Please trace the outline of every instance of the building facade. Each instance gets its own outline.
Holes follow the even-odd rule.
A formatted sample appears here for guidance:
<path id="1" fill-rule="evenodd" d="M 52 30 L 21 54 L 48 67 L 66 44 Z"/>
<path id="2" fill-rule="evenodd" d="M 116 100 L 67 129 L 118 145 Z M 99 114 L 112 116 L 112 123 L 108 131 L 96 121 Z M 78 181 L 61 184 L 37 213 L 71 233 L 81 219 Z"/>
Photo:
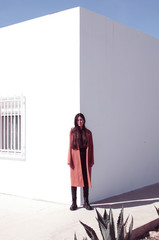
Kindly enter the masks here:
<path id="1" fill-rule="evenodd" d="M 1 86 L 0 90 L 1 104 L 1 129 L 5 129 L 6 136 L 11 136 L 9 140 L 4 140 L 5 133 L 1 134 L 1 140 L 0 165 L 0 192 L 39 199 L 65 203 L 70 203 L 71 199 L 69 169 L 67 165 L 67 158 L 69 134 L 76 113 L 81 112 L 86 116 L 86 124 L 93 134 L 94 146 L 95 164 L 93 168 L 92 181 L 93 186 L 90 192 L 90 201 L 95 201 L 154 183 L 159 181 L 158 170 L 159 148 L 158 150 L 159 134 L 158 124 L 159 120 L 159 83 L 158 79 L 159 73 L 158 63 L 159 59 L 159 40 L 100 15 L 79 7 L 72 9 L 24 22 L 0 29 L 0 72 Z M 18 104 L 18 109 L 23 105 L 23 130 L 21 126 L 21 110 L 15 115 L 16 104 L 4 105 L 4 100 L 17 99 L 25 99 L 22 105 Z M 18 155 L 21 144 L 21 133 L 23 137 L 23 155 Z M 79 197 L 78 202 L 82 203 L 82 193 L 79 189 Z M 17 136 L 17 146 L 13 140 L 13 135 Z M 9 150 L 15 150 L 16 154 L 11 156 Z M 6 150 L 1 142 L 6 142 Z M 14 111 L 10 111 L 9 105 L 13 107 Z"/>

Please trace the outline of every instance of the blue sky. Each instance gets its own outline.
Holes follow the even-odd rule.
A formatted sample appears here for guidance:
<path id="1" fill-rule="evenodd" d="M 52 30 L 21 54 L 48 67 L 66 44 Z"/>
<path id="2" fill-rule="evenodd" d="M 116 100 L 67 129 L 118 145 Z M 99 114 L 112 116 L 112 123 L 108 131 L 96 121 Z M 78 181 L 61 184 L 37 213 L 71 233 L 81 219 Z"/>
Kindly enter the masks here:
<path id="1" fill-rule="evenodd" d="M 116 21 L 148 34 L 157 38 L 159 38 L 159 0 L 0 0 L 0 28 L 20 22 L 42 16 L 67 9 L 79 6 L 83 7 L 103 15 Z"/>

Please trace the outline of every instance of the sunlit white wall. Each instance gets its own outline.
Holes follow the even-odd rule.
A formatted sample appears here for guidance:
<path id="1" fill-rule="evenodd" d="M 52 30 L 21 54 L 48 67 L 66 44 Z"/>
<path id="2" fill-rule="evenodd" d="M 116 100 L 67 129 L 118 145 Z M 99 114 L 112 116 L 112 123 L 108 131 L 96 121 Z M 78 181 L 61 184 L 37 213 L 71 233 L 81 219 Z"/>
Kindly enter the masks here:
<path id="1" fill-rule="evenodd" d="M 70 202 L 70 187 L 69 168 L 67 165 L 67 158 L 69 135 L 70 128 L 73 126 L 73 121 L 74 115 L 80 110 L 79 99 L 79 17 L 79 8 L 74 9 L 50 15 L 0 29 L 0 96 L 10 96 L 23 94 L 26 98 L 26 161 L 21 161 L 0 159 L 0 192 L 60 202 Z"/>
<path id="2" fill-rule="evenodd" d="M 158 110 L 159 106 L 159 84 L 158 80 L 159 72 L 158 64 L 159 60 L 159 40 L 115 22 L 105 17 L 81 8 L 73 9 L 50 15 L 0 29 L 0 96 L 10 96 L 23 94 L 26 98 L 26 161 L 21 161 L 0 159 L 0 192 L 41 199 L 67 203 L 71 200 L 70 188 L 69 169 L 66 163 L 67 157 L 69 134 L 70 129 L 73 125 L 73 119 L 75 114 L 80 111 L 85 114 L 88 128 L 93 131 L 95 158 L 95 164 L 93 168 L 92 181 L 93 187 L 90 193 L 90 200 L 95 201 L 112 195 L 117 194 L 159 181 L 158 170 L 159 148 L 158 150 L 159 134 L 158 122 L 159 118 Z M 77 198 L 79 203 L 81 198 Z"/>
<path id="3" fill-rule="evenodd" d="M 159 40 L 145 34 L 113 21 L 105 17 L 81 8 L 81 45 L 80 62 L 81 66 L 80 71 L 80 102 L 81 110 L 86 116 L 88 128 L 92 130 L 94 138 L 95 161 L 92 178 L 93 187 L 90 195 L 91 201 L 95 201 L 147 185 L 154 183 L 159 181 L 158 167 L 159 153 L 159 129 L 158 125 L 159 121 L 159 78 Z"/>

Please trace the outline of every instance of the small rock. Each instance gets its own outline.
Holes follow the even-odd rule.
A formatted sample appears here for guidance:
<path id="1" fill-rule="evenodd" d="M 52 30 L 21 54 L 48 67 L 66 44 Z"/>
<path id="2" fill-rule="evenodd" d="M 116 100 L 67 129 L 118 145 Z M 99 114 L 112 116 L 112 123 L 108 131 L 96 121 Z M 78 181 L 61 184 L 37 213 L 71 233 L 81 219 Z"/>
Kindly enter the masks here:
<path id="1" fill-rule="evenodd" d="M 159 238 L 159 232 L 154 231 L 150 231 L 149 234 L 150 237 L 157 239 Z"/>

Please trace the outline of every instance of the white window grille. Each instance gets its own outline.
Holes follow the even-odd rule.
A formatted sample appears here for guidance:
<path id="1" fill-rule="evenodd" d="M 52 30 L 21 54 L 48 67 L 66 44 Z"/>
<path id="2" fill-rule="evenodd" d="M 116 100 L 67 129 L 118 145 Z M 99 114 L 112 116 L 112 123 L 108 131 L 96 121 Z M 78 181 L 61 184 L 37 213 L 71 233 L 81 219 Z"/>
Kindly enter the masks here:
<path id="1" fill-rule="evenodd" d="M 14 97 L 0 98 L 0 157 L 3 158 L 12 158 L 25 159 L 25 97 L 23 96 L 18 96 Z"/>

